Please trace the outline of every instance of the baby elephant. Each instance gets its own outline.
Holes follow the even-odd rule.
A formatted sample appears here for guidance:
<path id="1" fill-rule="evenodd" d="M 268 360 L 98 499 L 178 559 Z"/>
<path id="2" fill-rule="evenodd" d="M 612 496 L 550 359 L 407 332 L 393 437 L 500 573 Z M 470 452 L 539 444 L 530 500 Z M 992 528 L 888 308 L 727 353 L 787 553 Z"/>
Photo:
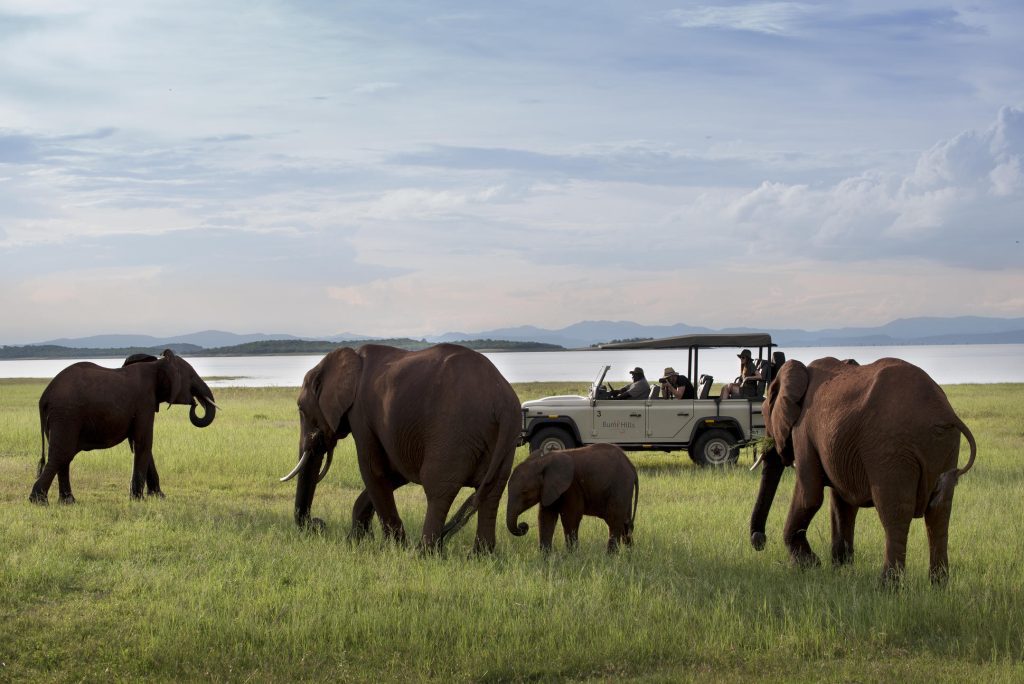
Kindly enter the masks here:
<path id="1" fill-rule="evenodd" d="M 631 545 L 639 491 L 638 476 L 635 468 L 621 448 L 610 444 L 596 444 L 569 450 L 553 450 L 546 453 L 535 451 L 522 463 L 514 469 L 508 483 L 507 527 L 514 536 L 524 536 L 529 528 L 527 523 L 518 523 L 519 516 L 526 510 L 540 502 L 538 518 L 541 550 L 550 551 L 557 518 L 561 517 L 567 547 L 574 548 L 578 542 L 578 530 L 584 514 L 604 519 L 609 528 L 608 552 L 616 551 L 620 542 Z"/>

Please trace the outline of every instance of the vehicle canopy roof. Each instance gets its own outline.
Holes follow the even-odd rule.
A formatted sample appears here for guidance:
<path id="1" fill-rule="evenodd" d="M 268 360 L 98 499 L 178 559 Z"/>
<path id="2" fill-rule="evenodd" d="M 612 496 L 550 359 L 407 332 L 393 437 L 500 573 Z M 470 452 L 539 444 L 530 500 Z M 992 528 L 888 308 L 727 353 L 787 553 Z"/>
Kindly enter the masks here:
<path id="1" fill-rule="evenodd" d="M 727 347 L 774 347 L 769 333 L 742 333 L 730 334 L 698 334 L 634 341 L 600 344 L 596 347 L 601 350 L 628 349 L 681 349 Z"/>

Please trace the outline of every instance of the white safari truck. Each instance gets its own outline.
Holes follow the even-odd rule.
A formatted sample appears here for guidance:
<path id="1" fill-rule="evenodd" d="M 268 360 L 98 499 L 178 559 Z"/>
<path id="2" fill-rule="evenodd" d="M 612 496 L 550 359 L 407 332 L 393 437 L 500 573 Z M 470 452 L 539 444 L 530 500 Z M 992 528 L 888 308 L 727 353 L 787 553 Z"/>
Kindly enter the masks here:
<path id="1" fill-rule="evenodd" d="M 725 466 L 736 462 L 740 448 L 763 437 L 765 432 L 761 406 L 765 389 L 771 380 L 772 341 L 768 333 L 695 335 L 599 345 L 596 350 L 653 349 L 686 350 L 688 360 L 685 373 L 695 387 L 695 398 L 679 400 L 647 397 L 643 399 L 611 399 L 604 380 L 611 366 L 602 364 L 587 396 L 554 396 L 526 402 L 522 405 L 523 423 L 523 441 L 530 444 L 531 450 L 565 449 L 593 443 L 613 443 L 628 451 L 669 451 L 686 450 L 693 461 L 701 466 Z M 725 399 L 711 395 L 713 376 L 700 374 L 700 354 L 703 349 L 725 347 L 751 349 L 753 361 L 761 374 L 756 397 Z M 649 378 L 654 396 L 658 387 L 657 376 Z M 733 382 L 731 375 L 719 382 Z M 684 374 L 683 368 L 676 366 L 678 373 Z"/>

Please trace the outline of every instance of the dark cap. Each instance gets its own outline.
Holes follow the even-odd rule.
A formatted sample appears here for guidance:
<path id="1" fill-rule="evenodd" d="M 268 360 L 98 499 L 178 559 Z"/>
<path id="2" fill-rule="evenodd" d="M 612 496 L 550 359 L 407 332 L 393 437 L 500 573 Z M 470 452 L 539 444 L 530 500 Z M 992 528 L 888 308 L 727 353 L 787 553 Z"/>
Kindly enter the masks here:
<path id="1" fill-rule="evenodd" d="M 643 377 L 644 373 L 643 369 L 639 367 L 635 367 L 630 373 L 630 375 Z"/>
<path id="2" fill-rule="evenodd" d="M 750 350 L 748 349 L 744 349 L 737 355 L 739 359 L 740 358 L 752 358 L 752 354 Z"/>

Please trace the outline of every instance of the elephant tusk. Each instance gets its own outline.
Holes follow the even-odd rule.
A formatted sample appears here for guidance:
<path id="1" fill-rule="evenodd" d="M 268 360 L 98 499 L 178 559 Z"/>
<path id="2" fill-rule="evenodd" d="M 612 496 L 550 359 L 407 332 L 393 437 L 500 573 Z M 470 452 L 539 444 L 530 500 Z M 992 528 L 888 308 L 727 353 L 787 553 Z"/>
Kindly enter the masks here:
<path id="1" fill-rule="evenodd" d="M 287 475 L 281 478 L 280 477 L 280 482 L 286 482 L 292 479 L 304 469 L 310 458 L 310 451 L 304 451 L 299 461 L 292 471 Z"/>
<path id="2" fill-rule="evenodd" d="M 763 461 L 764 456 L 764 452 L 761 452 L 757 457 L 753 465 L 751 466 L 750 471 L 754 471 Z"/>
<path id="3" fill-rule="evenodd" d="M 323 480 L 331 466 L 333 458 L 333 451 L 328 451 L 326 460 L 324 466 L 317 479 L 317 483 Z"/>

